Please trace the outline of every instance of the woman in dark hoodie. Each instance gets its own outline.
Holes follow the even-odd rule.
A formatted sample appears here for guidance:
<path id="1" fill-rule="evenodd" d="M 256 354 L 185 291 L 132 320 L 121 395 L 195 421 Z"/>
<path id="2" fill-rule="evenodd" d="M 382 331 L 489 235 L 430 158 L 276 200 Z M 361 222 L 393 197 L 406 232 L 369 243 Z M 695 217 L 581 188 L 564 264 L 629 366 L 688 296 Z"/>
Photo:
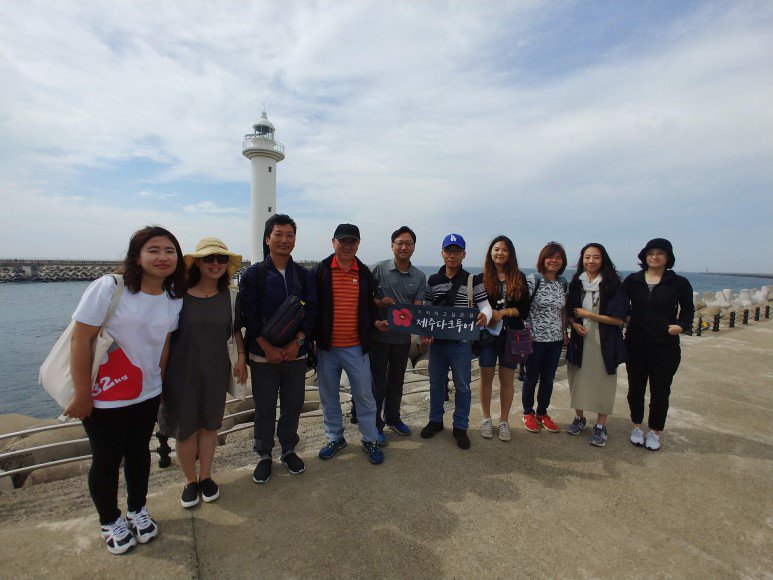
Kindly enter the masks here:
<path id="1" fill-rule="evenodd" d="M 693 290 L 687 279 L 674 273 L 672 269 L 675 263 L 672 245 L 667 239 L 657 238 L 649 241 L 638 255 L 642 270 L 627 277 L 622 285 L 631 300 L 631 317 L 626 333 L 626 343 L 628 354 L 627 366 L 629 387 L 628 400 L 634 428 L 630 438 L 632 444 L 656 451 L 660 448 L 660 433 L 664 427 L 668 409 L 671 383 L 681 360 L 679 335 L 691 329 L 694 315 Z M 645 440 L 642 427 L 646 386 L 648 381 L 650 385 L 650 398 L 648 424 L 650 430 Z"/>

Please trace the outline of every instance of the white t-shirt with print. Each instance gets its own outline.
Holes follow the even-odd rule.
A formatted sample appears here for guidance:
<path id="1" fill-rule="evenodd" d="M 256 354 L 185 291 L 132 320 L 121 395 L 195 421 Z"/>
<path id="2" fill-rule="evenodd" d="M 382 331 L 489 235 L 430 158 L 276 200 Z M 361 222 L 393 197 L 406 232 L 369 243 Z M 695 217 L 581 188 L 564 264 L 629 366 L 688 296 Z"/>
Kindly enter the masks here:
<path id="1" fill-rule="evenodd" d="M 179 314 L 183 303 L 182 299 L 171 299 L 166 292 L 160 295 L 152 295 L 139 292 L 134 295 L 126 287 L 106 329 L 117 345 L 123 350 L 130 362 L 142 371 L 142 389 L 138 397 L 128 400 L 102 401 L 94 400 L 94 406 L 98 408 L 116 408 L 135 404 L 159 395 L 162 390 L 161 371 L 159 365 L 167 335 L 177 328 Z M 102 325 L 117 287 L 113 276 L 108 275 L 100 278 L 91 283 L 84 293 L 72 317 L 75 321 L 94 326 Z"/>

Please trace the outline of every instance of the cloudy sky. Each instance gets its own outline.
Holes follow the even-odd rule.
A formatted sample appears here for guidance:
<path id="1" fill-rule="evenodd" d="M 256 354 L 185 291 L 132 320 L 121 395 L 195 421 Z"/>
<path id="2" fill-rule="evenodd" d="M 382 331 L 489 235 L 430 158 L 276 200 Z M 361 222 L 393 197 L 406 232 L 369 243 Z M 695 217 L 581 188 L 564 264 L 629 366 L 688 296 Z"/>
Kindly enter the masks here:
<path id="1" fill-rule="evenodd" d="M 549 240 L 563 241 L 572 261 L 585 241 L 602 241 L 620 268 L 633 268 L 637 252 L 650 237 L 667 237 L 675 244 L 678 270 L 773 271 L 773 2 L 609 1 L 529 1 L 133 2 L 51 1 L 0 3 L 0 257 L 120 259 L 132 230 L 154 222 L 169 227 L 189 251 L 202 236 L 219 236 L 235 250 L 249 254 L 250 167 L 241 153 L 242 138 L 265 107 L 287 152 L 277 169 L 279 209 L 299 221 L 297 258 L 319 258 L 329 254 L 332 231 L 339 222 L 357 223 L 364 234 L 360 254 L 366 262 L 388 257 L 390 232 L 404 223 L 418 231 L 415 264 L 436 265 L 442 236 L 452 230 L 467 237 L 469 265 L 479 265 L 491 237 L 504 232 L 514 240 L 522 266 L 533 266 L 539 249 Z"/>

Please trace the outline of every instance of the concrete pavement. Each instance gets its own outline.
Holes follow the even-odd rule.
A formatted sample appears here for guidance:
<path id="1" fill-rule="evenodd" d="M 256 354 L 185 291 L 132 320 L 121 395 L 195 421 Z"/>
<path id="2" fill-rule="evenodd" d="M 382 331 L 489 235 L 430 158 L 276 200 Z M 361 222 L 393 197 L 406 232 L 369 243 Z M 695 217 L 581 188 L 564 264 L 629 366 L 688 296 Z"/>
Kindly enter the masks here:
<path id="1" fill-rule="evenodd" d="M 630 446 L 625 371 L 620 371 L 615 413 L 609 420 L 609 442 L 603 450 L 588 445 L 588 429 L 581 435 L 529 433 L 521 427 L 517 393 L 511 420 L 514 438 L 508 443 L 482 439 L 477 432 L 481 414 L 474 401 L 470 432 L 472 450 L 457 449 L 448 428 L 428 442 L 417 435 L 427 418 L 426 404 L 420 396 L 406 403 L 407 419 L 415 434 L 407 439 L 390 433 L 385 464 L 372 467 L 359 447 L 356 426 L 347 426 L 348 447 L 326 463 L 315 458 L 323 439 L 320 420 L 305 428 L 301 453 L 308 470 L 293 477 L 277 462 L 270 483 L 256 486 L 250 478 L 255 459 L 248 450 L 247 433 L 225 446 L 241 445 L 238 453 L 246 467 L 219 471 L 222 498 L 189 511 L 179 507 L 179 471 L 157 486 L 147 505 L 162 529 L 160 538 L 121 557 L 108 554 L 98 536 L 98 521 L 87 500 L 85 477 L 75 479 L 68 488 L 58 482 L 0 494 L 0 559 L 3 578 L 139 575 L 145 577 L 457 577 L 538 575 L 552 577 L 770 577 L 773 573 L 773 429 L 770 422 L 773 409 L 773 324 L 765 322 L 717 334 L 683 338 L 683 362 L 674 382 L 669 417 L 660 453 Z M 562 427 L 573 418 L 565 379 L 557 383 L 550 414 Z"/>

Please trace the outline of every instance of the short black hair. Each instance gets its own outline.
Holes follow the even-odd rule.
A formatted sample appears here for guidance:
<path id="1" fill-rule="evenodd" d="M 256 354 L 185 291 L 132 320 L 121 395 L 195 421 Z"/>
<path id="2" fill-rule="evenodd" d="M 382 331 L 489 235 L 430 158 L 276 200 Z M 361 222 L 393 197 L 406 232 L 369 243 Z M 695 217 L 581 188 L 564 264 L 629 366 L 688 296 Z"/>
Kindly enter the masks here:
<path id="1" fill-rule="evenodd" d="M 394 242 L 396 238 L 402 234 L 406 233 L 410 234 L 413 239 L 414 245 L 416 242 L 416 237 L 415 233 L 412 229 L 407 226 L 403 226 L 393 232 L 391 236 L 391 242 Z"/>
<path id="2" fill-rule="evenodd" d="M 297 233 L 297 227 L 295 221 L 291 217 L 286 214 L 275 214 L 267 218 L 269 219 L 265 222 L 264 235 L 264 240 L 269 237 L 275 225 L 292 225 L 293 233 Z"/>

